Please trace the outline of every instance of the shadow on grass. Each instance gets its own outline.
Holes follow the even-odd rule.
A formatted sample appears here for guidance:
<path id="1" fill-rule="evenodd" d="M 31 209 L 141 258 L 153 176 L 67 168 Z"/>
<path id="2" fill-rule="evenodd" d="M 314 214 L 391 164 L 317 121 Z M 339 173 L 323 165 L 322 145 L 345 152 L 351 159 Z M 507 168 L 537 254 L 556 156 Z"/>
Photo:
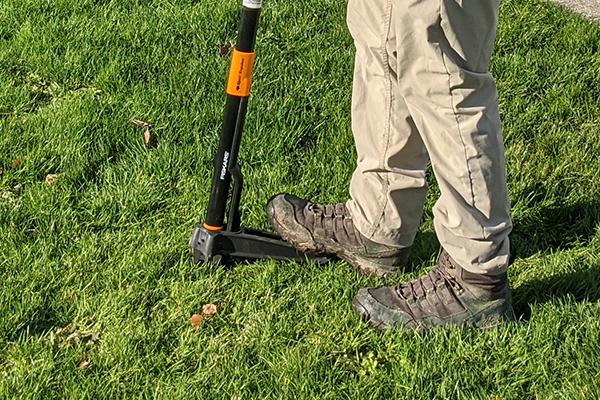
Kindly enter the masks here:
<path id="1" fill-rule="evenodd" d="M 600 222 L 600 201 L 596 200 L 588 203 L 582 202 L 568 206 L 557 205 L 536 209 L 526 216 L 521 218 L 515 218 L 513 232 L 511 236 L 512 258 L 526 258 L 538 253 L 553 250 L 564 250 L 584 246 L 594 237 L 597 227 Z"/>
<path id="2" fill-rule="evenodd" d="M 434 232 L 427 231 L 425 232 L 418 232 L 411 250 L 409 262 L 408 271 L 414 270 L 429 262 L 433 262 L 439 251 L 439 242 Z"/>
<path id="3" fill-rule="evenodd" d="M 596 200 L 588 203 L 583 202 L 568 206 L 555 205 L 547 207 L 532 208 L 531 212 L 523 217 L 514 218 L 514 227 L 511 238 L 512 259 L 527 258 L 538 253 L 545 253 L 552 250 L 566 250 L 577 247 L 585 246 L 595 235 L 600 223 L 600 201 Z M 418 233 L 411 251 L 411 265 L 413 269 L 436 257 L 439 247 L 439 243 L 434 232 L 427 231 Z"/>
<path id="4" fill-rule="evenodd" d="M 524 218 L 515 220 L 515 227 L 511 236 L 512 258 L 526 258 L 538 253 L 545 253 L 550 251 L 563 250 L 584 246 L 592 240 L 600 223 L 600 202 L 595 200 L 590 202 L 581 202 L 567 207 L 553 206 L 539 209 Z M 519 319 L 528 320 L 531 316 L 531 306 L 536 304 L 549 302 L 557 299 L 573 299 L 579 302 L 600 300 L 600 264 L 596 264 L 589 268 L 579 271 L 554 275 L 550 277 L 525 283 L 513 291 L 515 311 Z"/>
<path id="5" fill-rule="evenodd" d="M 538 280 L 534 280 L 523 284 L 513 290 L 513 304 L 517 318 L 528 321 L 531 317 L 531 309 L 532 305 L 541 304 L 560 299 L 565 299 L 574 300 L 578 302 L 586 301 L 593 302 L 600 300 L 600 264 L 595 264 L 590 268 L 583 270 L 570 273 L 565 273 Z"/>
<path id="6" fill-rule="evenodd" d="M 23 316 L 19 322 L 18 328 L 13 330 L 9 329 L 5 330 L 0 330 L 0 341 L 4 341 L 8 343 L 15 342 L 28 337 L 35 336 L 41 336 L 48 332 L 56 326 L 59 319 L 50 301 L 44 301 L 43 303 L 33 308 L 29 311 L 28 316 Z"/>

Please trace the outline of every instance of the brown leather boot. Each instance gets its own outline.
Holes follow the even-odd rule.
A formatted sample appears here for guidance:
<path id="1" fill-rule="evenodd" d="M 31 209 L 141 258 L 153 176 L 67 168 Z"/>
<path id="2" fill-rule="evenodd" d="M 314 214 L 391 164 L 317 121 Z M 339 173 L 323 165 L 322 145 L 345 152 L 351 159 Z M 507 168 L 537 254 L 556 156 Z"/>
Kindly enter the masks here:
<path id="1" fill-rule="evenodd" d="M 504 321 L 511 321 L 515 319 L 511 303 L 511 294 L 506 274 L 499 276 L 487 276 L 468 272 L 456 264 L 443 249 L 439 254 L 437 265 L 426 275 L 418 279 L 392 287 L 370 288 L 361 289 L 353 300 L 353 307 L 364 320 L 381 329 L 403 327 L 419 330 L 440 326 L 459 326 L 485 328 L 499 324 Z"/>
<path id="2" fill-rule="evenodd" d="M 316 255 L 334 255 L 350 263 L 360 272 L 366 274 L 374 274 L 378 276 L 386 276 L 395 272 L 398 267 L 405 265 L 408 257 L 409 249 L 392 247 L 376 243 L 366 238 L 355 228 L 351 216 L 343 203 L 332 205 L 317 205 L 289 194 L 280 194 L 270 200 L 267 207 L 267 213 L 276 231 L 287 241 L 300 251 Z"/>

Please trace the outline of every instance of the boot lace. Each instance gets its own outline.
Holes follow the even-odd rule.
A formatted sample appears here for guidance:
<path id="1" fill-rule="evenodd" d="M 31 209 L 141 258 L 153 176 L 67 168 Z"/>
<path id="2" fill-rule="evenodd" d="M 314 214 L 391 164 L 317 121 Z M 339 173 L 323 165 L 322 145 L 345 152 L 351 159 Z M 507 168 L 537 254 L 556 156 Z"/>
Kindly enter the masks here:
<path id="1" fill-rule="evenodd" d="M 313 215 L 313 226 L 317 229 L 322 229 L 326 236 L 333 238 L 339 242 L 357 243 L 358 240 L 352 218 L 344 203 L 337 203 L 339 204 L 323 205 L 311 204 L 307 207 L 307 211 Z"/>
<path id="2" fill-rule="evenodd" d="M 436 291 L 440 288 L 447 287 L 451 288 L 456 293 L 461 293 L 463 289 L 460 284 L 441 267 L 437 265 L 426 275 L 417 279 L 397 285 L 395 289 L 398 296 L 406 300 L 410 300 L 414 301 L 423 299 Z"/>

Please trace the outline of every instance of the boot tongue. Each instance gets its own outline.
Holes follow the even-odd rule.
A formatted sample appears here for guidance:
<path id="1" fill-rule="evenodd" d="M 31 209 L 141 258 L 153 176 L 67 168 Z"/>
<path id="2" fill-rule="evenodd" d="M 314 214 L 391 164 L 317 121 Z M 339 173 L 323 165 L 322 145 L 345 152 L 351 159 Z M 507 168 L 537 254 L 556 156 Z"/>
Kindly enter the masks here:
<path id="1" fill-rule="evenodd" d="M 492 295 L 495 293 L 501 293 L 506 289 L 508 280 L 507 278 L 507 274 L 497 275 L 498 276 L 473 273 L 466 270 L 456 263 L 445 250 L 442 250 L 438 258 L 438 265 L 450 276 L 459 282 L 474 286 Z"/>
<path id="2" fill-rule="evenodd" d="M 307 202 L 304 207 L 296 211 L 296 217 L 298 221 L 301 224 L 308 227 L 313 227 L 315 219 L 315 209 L 319 210 L 319 206 L 309 202 Z"/>

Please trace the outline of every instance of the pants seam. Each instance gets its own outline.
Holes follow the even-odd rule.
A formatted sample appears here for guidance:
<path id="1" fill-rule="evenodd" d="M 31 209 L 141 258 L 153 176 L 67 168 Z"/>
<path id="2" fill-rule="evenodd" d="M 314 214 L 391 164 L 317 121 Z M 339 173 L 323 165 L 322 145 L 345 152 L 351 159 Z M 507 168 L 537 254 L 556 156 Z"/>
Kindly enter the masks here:
<path id="1" fill-rule="evenodd" d="M 384 36 L 382 39 L 381 53 L 384 66 L 384 74 L 386 81 L 386 91 L 387 103 L 386 118 L 384 130 L 384 141 L 383 154 L 380 163 L 380 169 L 385 171 L 385 165 L 389 148 L 391 124 L 391 119 L 393 99 L 393 94 L 390 69 L 389 64 L 389 55 L 387 49 L 387 44 L 390 36 L 392 13 L 392 1 L 388 0 L 386 3 L 385 16 L 384 14 L 385 22 Z M 381 212 L 379 218 L 374 222 L 368 236 L 369 240 L 374 236 L 382 221 L 389 201 L 387 194 L 390 183 L 388 174 L 384 174 L 385 176 L 383 184 L 382 192 L 384 196 L 381 206 Z"/>
<path id="2" fill-rule="evenodd" d="M 448 67 L 447 58 L 442 48 L 440 48 L 442 61 L 448 80 L 448 89 L 452 111 L 456 122 L 456 126 L 460 141 L 463 148 L 466 169 L 467 169 L 469 180 L 469 188 L 471 196 L 471 206 L 476 208 L 476 201 L 473 177 L 473 173 L 470 166 L 467 152 L 467 148 L 462 130 L 460 124 L 460 117 L 456 105 L 454 95 L 452 89 L 452 75 Z M 442 32 L 441 33 L 445 36 L 442 26 L 441 21 L 443 13 L 443 0 L 439 0 L 439 9 L 440 21 L 439 28 Z M 482 236 L 485 233 L 483 227 L 481 227 Z"/>

